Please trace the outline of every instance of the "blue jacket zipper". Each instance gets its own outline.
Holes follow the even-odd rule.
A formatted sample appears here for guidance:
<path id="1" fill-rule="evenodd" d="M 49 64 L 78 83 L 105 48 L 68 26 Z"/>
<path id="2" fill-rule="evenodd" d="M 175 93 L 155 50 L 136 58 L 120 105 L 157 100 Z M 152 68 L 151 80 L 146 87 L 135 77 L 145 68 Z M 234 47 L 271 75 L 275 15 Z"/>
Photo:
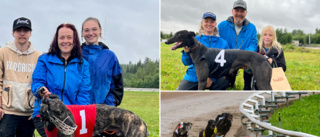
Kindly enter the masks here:
<path id="1" fill-rule="evenodd" d="M 67 60 L 65 60 L 64 71 L 64 81 L 63 88 L 61 94 L 61 99 L 63 103 L 63 95 L 65 87 L 66 79 L 66 72 L 67 64 Z"/>

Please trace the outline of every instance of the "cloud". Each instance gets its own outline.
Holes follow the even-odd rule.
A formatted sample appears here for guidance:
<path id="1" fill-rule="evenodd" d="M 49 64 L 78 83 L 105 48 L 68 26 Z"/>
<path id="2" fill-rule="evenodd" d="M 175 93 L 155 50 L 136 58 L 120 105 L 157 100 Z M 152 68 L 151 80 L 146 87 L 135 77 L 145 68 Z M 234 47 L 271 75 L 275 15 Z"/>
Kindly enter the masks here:
<path id="1" fill-rule="evenodd" d="M 12 36 L 12 24 L 15 19 L 23 16 L 31 19 L 33 30 L 30 40 L 37 49 L 42 52 L 47 52 L 57 27 L 62 23 L 71 23 L 75 25 L 78 31 L 78 33 L 81 37 L 81 31 L 82 23 L 86 18 L 91 16 L 99 19 L 102 26 L 103 39 L 100 40 L 107 44 L 111 50 L 115 52 L 121 64 L 127 63 L 130 61 L 137 62 L 141 59 L 143 61 L 147 57 L 153 60 L 159 60 L 159 8 L 159 1 L 155 0 L 115 1 L 97 0 L 89 1 L 69 0 L 67 1 L 63 0 L 47 1 L 37 0 L 27 1 L 11 0 L 2 2 L 0 15 L 2 18 L 0 25 L 1 36 L 0 41 L 0 46 L 5 46 L 5 42 L 11 41 L 15 40 Z"/>
<path id="2" fill-rule="evenodd" d="M 260 1 L 252 0 L 245 0 L 247 4 L 248 10 L 247 19 L 254 24 L 257 28 L 258 32 L 261 32 L 262 28 L 267 25 L 271 25 L 277 28 L 286 28 L 290 32 L 294 29 L 300 29 L 307 33 L 315 33 L 315 29 L 320 27 L 319 20 L 320 22 L 320 10 L 318 10 L 318 6 L 320 3 L 320 1 L 316 0 L 285 0 L 281 1 L 275 0 L 258 0 Z M 198 31 L 201 19 L 203 13 L 207 11 L 211 11 L 217 15 L 217 22 L 219 23 L 224 20 L 226 20 L 228 16 L 232 16 L 232 9 L 234 0 L 226 0 L 222 1 L 218 0 L 206 0 L 194 1 L 176 0 L 172 1 L 168 0 L 161 0 L 161 31 L 166 33 L 175 32 L 179 30 L 184 29 L 195 31 Z"/>

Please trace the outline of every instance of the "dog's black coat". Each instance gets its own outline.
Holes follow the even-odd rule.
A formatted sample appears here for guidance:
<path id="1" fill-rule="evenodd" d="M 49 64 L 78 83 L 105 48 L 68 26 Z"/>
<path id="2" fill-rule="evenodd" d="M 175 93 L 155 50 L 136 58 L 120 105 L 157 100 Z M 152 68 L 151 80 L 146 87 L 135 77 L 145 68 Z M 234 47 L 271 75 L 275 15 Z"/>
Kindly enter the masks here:
<path id="1" fill-rule="evenodd" d="M 254 76 L 256 80 L 257 88 L 260 90 L 272 90 L 270 83 L 272 73 L 272 69 L 269 63 L 265 57 L 255 52 L 250 51 L 230 49 L 228 50 L 212 48 L 208 48 L 199 42 L 194 36 L 195 36 L 194 32 L 188 32 L 187 30 L 183 30 L 175 33 L 173 37 L 167 40 L 166 44 L 171 44 L 177 42 L 173 48 L 172 46 L 172 50 L 186 46 L 189 47 L 190 51 L 189 53 L 194 63 L 196 70 L 197 77 L 199 81 L 198 90 L 204 90 L 207 82 L 207 78 L 210 77 L 214 78 L 218 78 L 229 75 L 243 66 L 247 66 L 252 69 Z M 224 59 L 226 62 L 221 64 L 216 62 L 217 55 L 221 52 L 221 55 L 224 51 Z"/>
<path id="2" fill-rule="evenodd" d="M 191 129 L 193 125 L 192 123 L 188 122 L 182 122 L 178 124 L 173 132 L 173 137 L 188 137 L 189 133 L 189 132 Z"/>
<path id="3" fill-rule="evenodd" d="M 232 125 L 232 123 L 233 115 L 229 113 L 222 113 L 222 114 L 217 116 L 216 119 L 217 135 L 221 136 L 221 135 L 225 136 L 230 129 Z"/>
<path id="4" fill-rule="evenodd" d="M 211 119 L 210 121 L 209 119 L 206 129 L 200 131 L 199 133 L 199 137 L 215 137 L 216 135 L 215 130 L 216 126 L 216 122 L 215 121 Z M 204 133 L 206 134 L 203 134 Z M 203 136 L 204 135 L 206 136 Z"/>
<path id="5" fill-rule="evenodd" d="M 143 120 L 139 116 L 135 114 L 130 111 L 115 107 L 102 104 L 96 104 L 96 118 L 94 130 L 92 136 L 97 136 L 107 130 L 111 129 L 116 131 L 117 136 L 130 137 L 148 137 L 147 127 Z M 65 119 L 68 115 L 74 120 L 70 122 L 66 122 L 67 125 L 75 127 L 74 118 L 72 114 L 63 103 L 56 94 L 50 94 L 48 97 L 52 99 L 43 98 L 40 111 L 40 115 L 42 119 L 45 123 L 45 126 L 48 131 L 52 131 L 55 125 L 49 121 L 49 115 L 47 111 L 49 111 L 51 115 L 54 115 L 61 120 Z M 70 137 L 65 135 L 58 131 L 58 137 Z M 75 135 L 70 135 L 72 137 Z"/>

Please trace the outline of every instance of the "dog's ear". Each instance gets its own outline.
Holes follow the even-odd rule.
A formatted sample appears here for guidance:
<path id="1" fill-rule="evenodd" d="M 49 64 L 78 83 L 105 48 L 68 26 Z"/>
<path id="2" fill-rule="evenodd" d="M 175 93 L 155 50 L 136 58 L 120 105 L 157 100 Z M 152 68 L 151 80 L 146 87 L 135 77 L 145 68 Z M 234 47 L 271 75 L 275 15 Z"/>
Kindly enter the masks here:
<path id="1" fill-rule="evenodd" d="M 195 35 L 196 34 L 192 31 L 189 32 L 189 37 L 194 37 Z"/>
<path id="2" fill-rule="evenodd" d="M 49 99 L 44 96 L 43 97 L 41 101 L 42 104 L 49 104 Z"/>
<path id="3" fill-rule="evenodd" d="M 56 94 L 49 94 L 49 98 L 54 99 L 59 99 L 58 95 Z"/>

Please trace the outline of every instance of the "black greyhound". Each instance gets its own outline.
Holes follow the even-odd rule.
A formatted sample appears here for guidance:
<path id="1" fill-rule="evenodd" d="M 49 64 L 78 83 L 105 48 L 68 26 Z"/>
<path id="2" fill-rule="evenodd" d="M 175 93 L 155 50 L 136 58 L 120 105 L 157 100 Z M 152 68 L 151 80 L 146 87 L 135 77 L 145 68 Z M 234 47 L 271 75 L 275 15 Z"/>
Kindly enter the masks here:
<path id="1" fill-rule="evenodd" d="M 215 137 L 217 133 L 217 131 L 216 122 L 214 120 L 210 119 L 208 122 L 206 129 L 200 131 L 199 133 L 199 137 Z"/>
<path id="2" fill-rule="evenodd" d="M 188 137 L 189 133 L 189 129 L 190 131 L 193 125 L 192 123 L 188 122 L 182 122 L 178 124 L 173 132 L 173 137 Z"/>
<path id="3" fill-rule="evenodd" d="M 216 119 L 217 135 L 219 136 L 223 135 L 225 137 L 225 136 L 230 129 L 232 125 L 233 115 L 229 113 L 222 113 L 222 114 L 217 116 Z"/>
<path id="4" fill-rule="evenodd" d="M 255 52 L 249 51 L 232 49 L 224 50 L 225 49 L 208 48 L 202 44 L 194 37 L 196 33 L 185 30 L 177 31 L 174 36 L 165 42 L 167 44 L 177 43 L 170 49 L 173 50 L 183 47 L 187 47 L 190 49 L 189 53 L 192 59 L 196 69 L 196 72 L 199 83 L 198 84 L 198 90 L 204 90 L 207 82 L 207 77 L 214 78 L 220 78 L 229 75 L 233 72 L 244 66 L 247 66 L 252 69 L 254 76 L 256 80 L 256 85 L 259 90 L 272 90 L 270 83 L 272 73 L 272 69 L 269 63 L 265 57 Z"/>

